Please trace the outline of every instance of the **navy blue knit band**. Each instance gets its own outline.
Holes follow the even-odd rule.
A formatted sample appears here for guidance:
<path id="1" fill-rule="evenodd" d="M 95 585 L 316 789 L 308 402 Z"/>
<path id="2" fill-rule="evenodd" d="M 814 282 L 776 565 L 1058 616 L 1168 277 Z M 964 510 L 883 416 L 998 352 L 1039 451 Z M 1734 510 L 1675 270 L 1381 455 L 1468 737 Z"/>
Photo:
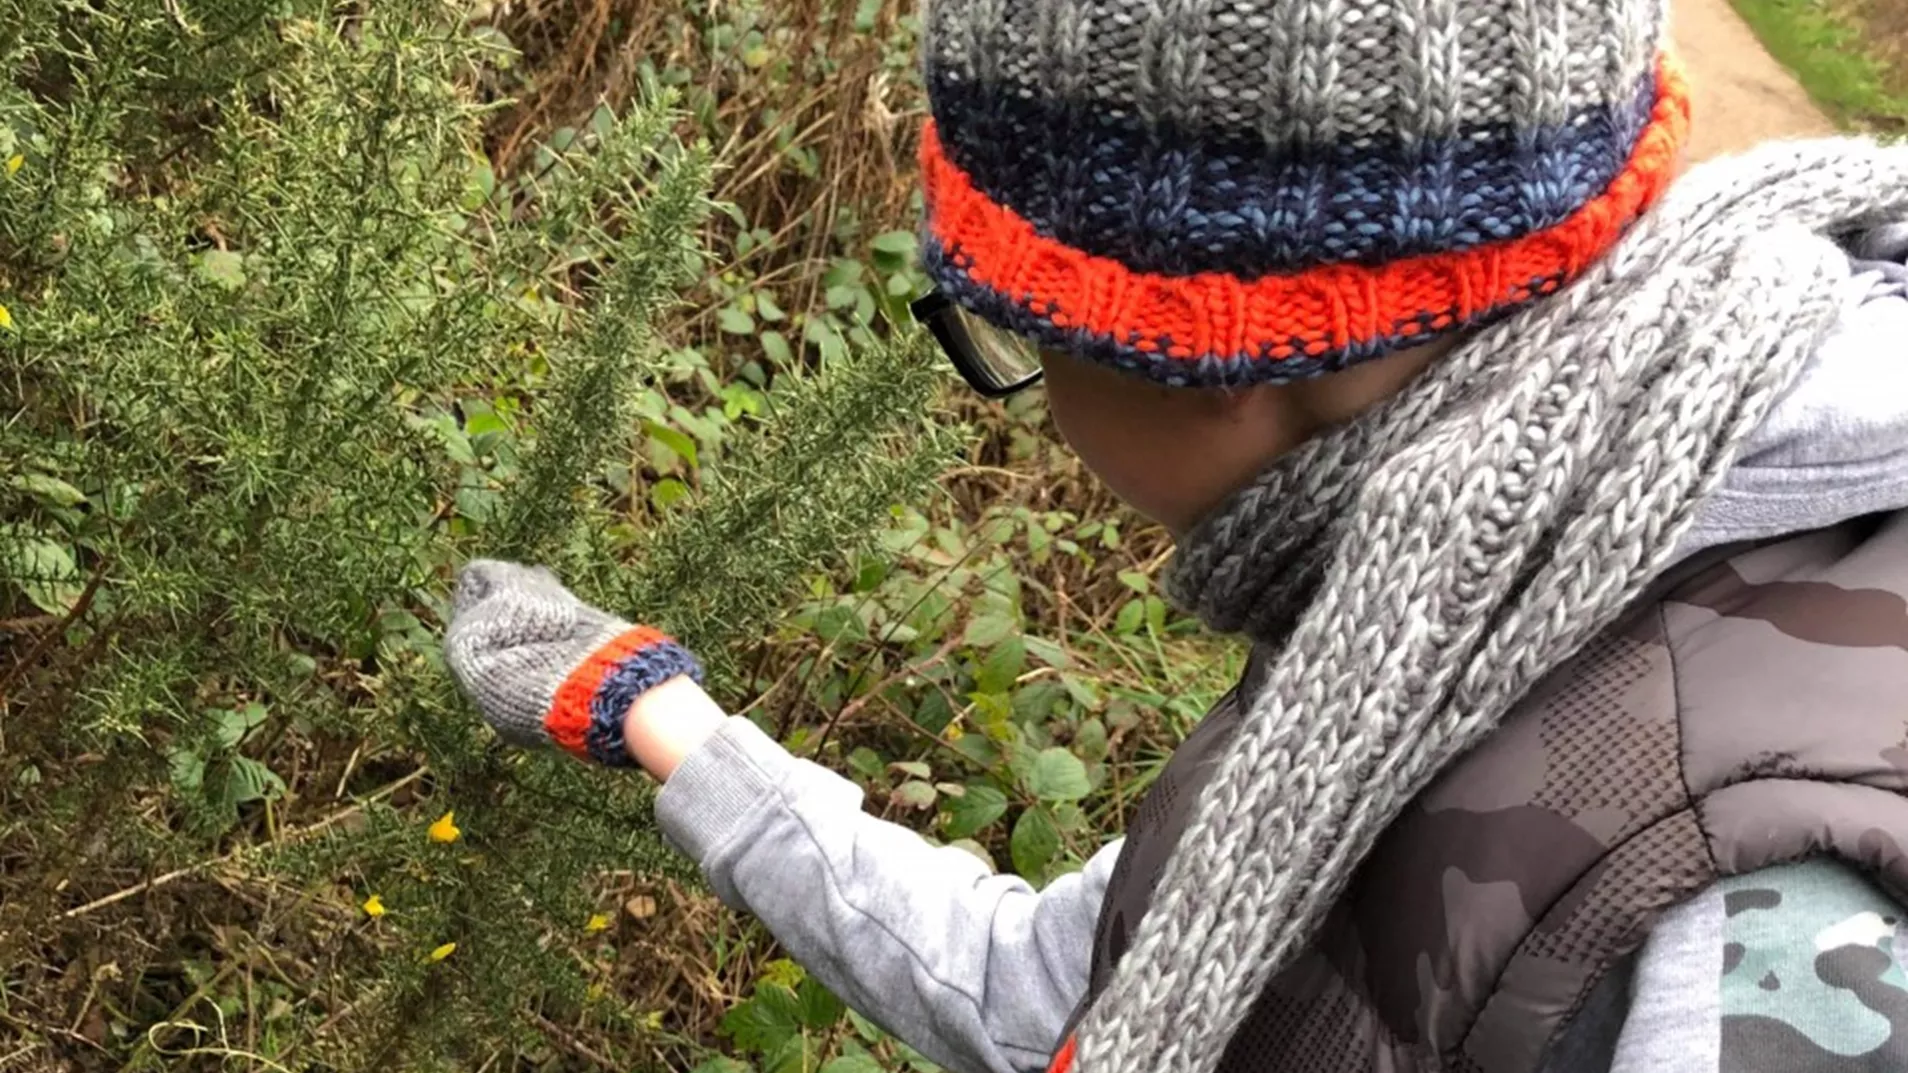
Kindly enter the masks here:
<path id="1" fill-rule="evenodd" d="M 1657 100 L 1657 80 L 1648 77 L 1622 105 L 1588 107 L 1557 125 L 1501 125 L 1409 142 L 1397 135 L 1327 144 L 1307 152 L 1267 144 L 1248 133 L 1188 129 L 1048 98 L 1018 96 L 973 82 L 930 77 L 930 100 L 950 158 L 989 199 L 1011 209 L 1045 235 L 1085 253 L 1114 259 L 1132 270 L 1177 276 L 1220 271 L 1244 278 L 1340 263 L 1377 263 L 1425 253 L 1459 251 L 1552 228 L 1604 190 L 1622 170 Z"/>
<path id="2" fill-rule="evenodd" d="M 623 658 L 605 676 L 590 701 L 590 723 L 586 738 L 589 755 L 598 762 L 613 767 L 637 767 L 625 746 L 624 720 L 632 704 L 647 691 L 673 678 L 686 675 L 699 683 L 703 681 L 703 669 L 691 652 L 674 641 L 664 640 L 647 646 Z"/>

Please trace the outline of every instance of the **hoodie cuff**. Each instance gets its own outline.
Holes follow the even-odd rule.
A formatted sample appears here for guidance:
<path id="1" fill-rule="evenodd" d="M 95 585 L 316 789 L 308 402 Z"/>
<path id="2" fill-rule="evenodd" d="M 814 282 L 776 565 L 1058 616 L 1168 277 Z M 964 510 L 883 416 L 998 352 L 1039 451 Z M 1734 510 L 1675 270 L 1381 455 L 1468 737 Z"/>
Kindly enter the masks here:
<path id="1" fill-rule="evenodd" d="M 657 795 L 655 807 L 658 823 L 666 839 L 700 866 L 762 812 L 783 806 L 783 792 L 798 775 L 799 761 L 744 716 L 728 716 L 719 729 L 682 760 Z"/>

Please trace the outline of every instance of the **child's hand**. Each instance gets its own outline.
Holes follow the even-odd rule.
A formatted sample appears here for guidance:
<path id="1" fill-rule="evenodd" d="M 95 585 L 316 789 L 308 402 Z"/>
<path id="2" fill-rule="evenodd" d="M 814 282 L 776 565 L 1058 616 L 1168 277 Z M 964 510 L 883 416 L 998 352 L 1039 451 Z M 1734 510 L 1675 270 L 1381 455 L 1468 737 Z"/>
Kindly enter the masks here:
<path id="1" fill-rule="evenodd" d="M 578 757 L 614 766 L 630 766 L 637 761 L 661 779 L 721 721 L 723 715 L 698 687 L 702 669 L 689 651 L 652 628 L 633 626 L 577 600 L 548 570 L 480 559 L 467 564 L 459 575 L 444 651 L 452 672 L 488 722 L 506 741 L 521 745 L 555 744 Z"/>

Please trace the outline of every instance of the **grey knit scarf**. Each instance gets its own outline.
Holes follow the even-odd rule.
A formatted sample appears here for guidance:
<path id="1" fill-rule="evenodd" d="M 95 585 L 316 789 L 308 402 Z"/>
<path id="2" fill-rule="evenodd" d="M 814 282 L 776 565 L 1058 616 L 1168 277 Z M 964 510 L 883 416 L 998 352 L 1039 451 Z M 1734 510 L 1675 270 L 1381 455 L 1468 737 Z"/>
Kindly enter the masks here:
<path id="1" fill-rule="evenodd" d="M 1487 735 L 1525 692 L 1604 628 L 1670 562 L 1695 510 L 1838 315 L 1837 283 L 1850 275 L 1849 261 L 1829 237 L 1908 217 L 1908 148 L 1837 140 L 1778 144 L 1691 171 L 1608 256 L 1571 287 L 1472 338 L 1389 403 L 1283 459 L 1182 543 L 1170 582 L 1176 597 L 1218 630 L 1241 631 L 1277 649 L 1264 684 L 1200 799 L 1129 950 L 1076 1033 L 1075 1067 L 1082 1073 L 1209 1073 L 1268 980 L 1297 956 L 1380 832 L 1442 767 Z"/>

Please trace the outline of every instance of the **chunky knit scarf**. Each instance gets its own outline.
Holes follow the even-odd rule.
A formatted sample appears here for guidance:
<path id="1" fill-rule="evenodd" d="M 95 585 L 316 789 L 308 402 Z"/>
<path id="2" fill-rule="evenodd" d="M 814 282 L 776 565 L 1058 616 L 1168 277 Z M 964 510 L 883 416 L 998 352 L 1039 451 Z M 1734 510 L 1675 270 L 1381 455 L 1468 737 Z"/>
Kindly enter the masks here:
<path id="1" fill-rule="evenodd" d="M 1269 979 L 1298 955 L 1379 834 L 1446 764 L 1491 732 L 1513 702 L 1610 623 L 1672 559 L 1696 509 L 1837 317 L 1849 261 L 1829 237 L 1908 217 L 1908 148 L 1838 140 L 1778 144 L 1694 170 L 1617 247 L 1570 288 L 1471 339 L 1389 403 L 1283 459 L 1182 543 L 1171 581 L 1175 596 L 1217 630 L 1241 631 L 1277 650 L 1264 684 L 1200 799 L 1132 945 L 1076 1034 L 1073 1061 L 1079 1073 L 1209 1073 Z"/>

